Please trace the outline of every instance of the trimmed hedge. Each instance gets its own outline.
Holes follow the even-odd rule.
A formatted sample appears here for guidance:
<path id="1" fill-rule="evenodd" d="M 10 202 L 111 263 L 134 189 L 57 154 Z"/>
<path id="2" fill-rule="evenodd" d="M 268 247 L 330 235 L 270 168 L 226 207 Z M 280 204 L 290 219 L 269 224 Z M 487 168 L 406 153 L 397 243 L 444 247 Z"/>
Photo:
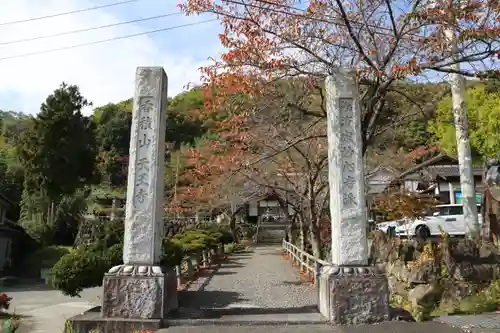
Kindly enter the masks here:
<path id="1" fill-rule="evenodd" d="M 104 273 L 110 268 L 109 262 L 103 252 L 99 252 L 85 249 L 77 249 L 64 256 L 52 267 L 51 272 L 52 277 L 51 281 L 53 286 L 63 292 L 63 294 L 73 297 L 78 296 L 83 289 L 101 285 Z"/>
<path id="2" fill-rule="evenodd" d="M 56 289 L 60 290 L 65 294 L 73 297 L 78 296 L 83 289 L 102 285 L 103 276 L 111 267 L 122 264 L 123 243 L 119 243 L 107 248 L 96 246 L 89 248 L 79 248 L 61 257 L 59 261 L 51 268 L 52 284 Z M 198 255 L 204 250 L 214 248 L 220 244 L 228 244 L 233 242 L 233 237 L 229 230 L 214 227 L 205 229 L 189 229 L 173 237 L 165 238 L 163 244 L 163 252 L 160 264 L 163 266 L 172 266 L 179 265 L 184 257 L 190 255 Z"/>

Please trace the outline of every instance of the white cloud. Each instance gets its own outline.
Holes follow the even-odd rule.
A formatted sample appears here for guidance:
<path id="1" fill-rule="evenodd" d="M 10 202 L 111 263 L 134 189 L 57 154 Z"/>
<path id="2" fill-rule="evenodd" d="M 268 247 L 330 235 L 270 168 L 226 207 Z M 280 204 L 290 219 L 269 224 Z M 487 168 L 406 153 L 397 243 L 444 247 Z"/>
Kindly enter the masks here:
<path id="1" fill-rule="evenodd" d="M 83 95 L 97 105 L 119 101 L 132 96 L 135 68 L 139 66 L 163 66 L 169 77 L 169 95 L 172 96 L 182 91 L 184 85 L 190 82 L 198 82 L 200 75 L 198 68 L 206 63 L 205 59 L 210 55 L 210 49 L 215 50 L 217 46 L 201 48 L 208 53 L 202 57 L 187 54 L 185 50 L 162 50 L 152 38 L 147 35 L 90 46 L 20 58 L 0 60 L 0 109 L 15 108 L 26 113 L 37 113 L 41 103 L 62 81 L 79 86 Z M 128 20 L 111 15 L 112 10 L 106 9 L 11 25 L 0 26 L 0 43 L 16 40 L 109 24 Z M 132 24 L 122 26 L 16 44 L 0 45 L 0 58 L 53 49 L 136 33 L 153 29 Z M 92 3 L 86 0 L 17 0 L 2 2 L 0 13 L 0 23 L 47 15 L 100 5 L 113 2 L 111 0 Z M 180 18 L 174 23 L 168 19 L 164 26 L 169 26 L 194 22 L 192 18 Z M 182 30 L 173 30 L 162 35 L 163 38 L 173 38 Z M 157 9 L 141 16 L 143 17 L 162 14 Z M 169 6 L 163 13 L 175 11 L 175 7 Z M 16 96 L 15 100 L 4 96 Z M 197 29 L 204 29 L 201 24 Z M 131 19 L 138 19 L 137 15 Z"/>

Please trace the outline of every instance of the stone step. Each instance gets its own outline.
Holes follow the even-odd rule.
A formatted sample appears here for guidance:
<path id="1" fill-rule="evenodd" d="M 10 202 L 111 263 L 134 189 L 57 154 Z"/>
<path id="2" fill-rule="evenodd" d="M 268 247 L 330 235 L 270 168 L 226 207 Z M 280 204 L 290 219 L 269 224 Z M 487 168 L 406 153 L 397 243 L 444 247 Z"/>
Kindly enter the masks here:
<path id="1" fill-rule="evenodd" d="M 273 234 L 267 233 L 260 233 L 262 234 L 258 234 L 257 237 L 259 239 L 282 239 L 284 238 L 286 234 L 284 233 L 279 233 L 281 234 L 275 233 L 271 233 Z"/>
<path id="2" fill-rule="evenodd" d="M 158 330 L 156 333 L 267 333 L 271 332 L 278 333 L 389 333 L 426 333 L 430 332 L 451 333 L 461 333 L 465 332 L 459 328 L 433 322 L 386 322 L 381 324 L 369 325 L 338 326 L 316 323 L 317 324 L 287 325 L 280 324 L 246 325 L 234 325 L 226 327 L 218 325 L 208 325 L 198 326 L 194 325 L 180 326 L 174 326 Z M 471 332 L 484 333 L 497 333 L 498 331 L 475 329 Z"/>
<path id="3" fill-rule="evenodd" d="M 269 230 L 277 230 L 285 232 L 286 230 L 287 229 L 283 226 L 277 225 L 269 225 L 267 226 L 260 226 L 258 229 L 258 231 Z"/>
<path id="4" fill-rule="evenodd" d="M 230 326 L 210 325 L 200 325 L 174 326 L 154 331 L 157 333 L 271 333 L 269 332 L 278 333 L 344 333 L 341 330 L 334 328 L 330 325 L 326 324 L 311 324 L 290 326 L 281 324 L 273 324 L 271 325 L 234 325 Z"/>
<path id="5" fill-rule="evenodd" d="M 262 245 L 280 245 L 282 243 L 282 239 L 281 241 L 279 240 L 272 239 L 270 240 L 257 240 L 257 244 Z"/>
<path id="6" fill-rule="evenodd" d="M 207 325 L 222 326 L 261 325 L 298 325 L 325 324 L 327 321 L 318 311 L 305 311 L 301 309 L 277 309 L 239 307 L 232 307 L 230 308 L 194 309 L 180 309 L 179 313 L 173 318 L 164 319 L 164 326 L 168 327 L 181 326 L 203 326 Z"/>

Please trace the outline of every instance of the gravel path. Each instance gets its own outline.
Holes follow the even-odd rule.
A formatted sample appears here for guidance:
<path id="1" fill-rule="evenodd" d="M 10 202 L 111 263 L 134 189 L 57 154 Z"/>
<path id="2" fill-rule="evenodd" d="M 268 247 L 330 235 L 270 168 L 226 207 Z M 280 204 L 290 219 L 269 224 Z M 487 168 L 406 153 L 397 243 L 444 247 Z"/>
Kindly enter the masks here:
<path id="1" fill-rule="evenodd" d="M 201 278 L 180 296 L 180 306 L 185 307 L 202 309 L 219 308 L 257 308 L 294 309 L 303 308 L 305 312 L 316 311 L 317 301 L 317 293 L 315 288 L 308 283 L 300 282 L 298 271 L 287 262 L 281 258 L 281 249 L 276 246 L 262 246 L 254 248 L 251 252 L 231 255 L 216 272 L 207 277 Z"/>

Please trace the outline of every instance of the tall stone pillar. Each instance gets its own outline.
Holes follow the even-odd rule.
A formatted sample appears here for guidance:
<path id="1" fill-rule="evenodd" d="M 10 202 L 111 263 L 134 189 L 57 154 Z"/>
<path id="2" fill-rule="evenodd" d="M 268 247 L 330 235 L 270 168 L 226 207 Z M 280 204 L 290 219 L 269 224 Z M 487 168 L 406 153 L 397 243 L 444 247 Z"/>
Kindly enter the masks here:
<path id="1" fill-rule="evenodd" d="M 136 77 L 129 156 L 128 179 L 125 215 L 125 225 L 123 259 L 124 264 L 112 268 L 105 276 L 103 282 L 103 297 L 102 316 L 109 317 L 155 319 L 163 318 L 166 313 L 177 307 L 177 287 L 174 275 L 172 280 L 171 271 L 159 266 L 162 251 L 164 202 L 164 178 L 166 121 L 165 114 L 167 102 L 167 76 L 162 67 L 138 67 L 136 73 Z"/>
<path id="2" fill-rule="evenodd" d="M 362 150 L 361 114 L 358 89 L 353 70 L 339 69 L 336 73 L 326 79 L 328 152 L 332 245 L 331 243 L 332 265 L 323 267 L 321 272 L 319 285 L 320 291 L 319 304 L 320 312 L 334 324 L 357 324 L 379 322 L 389 320 L 389 298 L 387 277 L 372 266 L 368 266 L 367 221 Z"/>

